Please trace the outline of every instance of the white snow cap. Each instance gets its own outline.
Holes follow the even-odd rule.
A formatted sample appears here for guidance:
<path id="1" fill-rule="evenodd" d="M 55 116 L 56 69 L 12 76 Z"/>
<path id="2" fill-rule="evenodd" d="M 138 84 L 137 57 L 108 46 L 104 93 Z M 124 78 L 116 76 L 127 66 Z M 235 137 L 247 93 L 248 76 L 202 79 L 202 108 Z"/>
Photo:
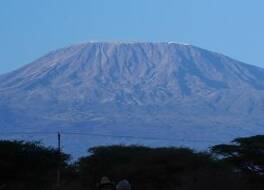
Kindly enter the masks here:
<path id="1" fill-rule="evenodd" d="M 168 44 L 179 44 L 183 45 L 190 46 L 190 44 L 184 43 L 180 43 L 173 41 L 169 41 Z"/>

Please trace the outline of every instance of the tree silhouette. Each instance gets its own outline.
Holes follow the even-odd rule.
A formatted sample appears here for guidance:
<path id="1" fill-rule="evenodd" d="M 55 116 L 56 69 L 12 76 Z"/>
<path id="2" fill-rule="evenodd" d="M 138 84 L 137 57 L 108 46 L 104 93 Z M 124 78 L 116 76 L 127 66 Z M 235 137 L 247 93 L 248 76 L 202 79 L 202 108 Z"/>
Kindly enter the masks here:
<path id="1" fill-rule="evenodd" d="M 63 153 L 59 154 L 57 150 L 52 148 L 42 146 L 39 142 L 10 141 L 0 141 L 0 187 L 3 186 L 5 190 L 8 189 L 28 189 L 26 190 L 35 189 L 43 189 L 50 185 L 55 183 L 55 181 L 56 171 L 59 165 L 62 169 L 68 167 L 66 162 L 69 158 L 69 156 Z"/>

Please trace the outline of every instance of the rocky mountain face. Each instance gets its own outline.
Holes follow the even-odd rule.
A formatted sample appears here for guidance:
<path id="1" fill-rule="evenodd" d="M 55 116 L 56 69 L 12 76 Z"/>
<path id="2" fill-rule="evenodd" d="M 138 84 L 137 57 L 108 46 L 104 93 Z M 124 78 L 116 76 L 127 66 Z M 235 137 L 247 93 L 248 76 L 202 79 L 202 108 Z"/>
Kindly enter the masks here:
<path id="1" fill-rule="evenodd" d="M 53 131 L 60 130 L 65 131 L 69 130 L 78 131 L 101 132 L 111 134 L 123 134 L 162 137 L 170 138 L 175 137 L 183 139 L 200 139 L 220 141 L 224 139 L 228 140 L 234 137 L 262 133 L 264 132 L 264 127 L 262 127 L 264 112 L 264 69 L 242 63 L 226 56 L 189 45 L 182 45 L 174 43 L 101 43 L 97 42 L 77 45 L 54 51 L 26 66 L 13 72 L 0 76 L 0 128 L 4 131 L 20 130 L 27 131 Z"/>

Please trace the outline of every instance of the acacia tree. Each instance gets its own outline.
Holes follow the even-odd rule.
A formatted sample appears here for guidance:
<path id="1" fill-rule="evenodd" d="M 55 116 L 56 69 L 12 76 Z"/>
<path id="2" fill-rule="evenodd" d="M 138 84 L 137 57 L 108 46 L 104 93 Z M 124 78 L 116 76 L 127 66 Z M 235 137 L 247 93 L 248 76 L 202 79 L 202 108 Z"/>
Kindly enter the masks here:
<path id="1" fill-rule="evenodd" d="M 251 174 L 255 175 L 262 176 L 264 175 L 264 135 L 259 135 L 257 136 L 250 137 L 244 138 L 238 138 L 232 141 L 232 144 L 228 144 L 228 145 L 225 144 L 217 145 L 212 148 L 212 152 L 219 155 L 223 156 L 224 160 L 232 164 L 240 171 L 247 174 Z"/>

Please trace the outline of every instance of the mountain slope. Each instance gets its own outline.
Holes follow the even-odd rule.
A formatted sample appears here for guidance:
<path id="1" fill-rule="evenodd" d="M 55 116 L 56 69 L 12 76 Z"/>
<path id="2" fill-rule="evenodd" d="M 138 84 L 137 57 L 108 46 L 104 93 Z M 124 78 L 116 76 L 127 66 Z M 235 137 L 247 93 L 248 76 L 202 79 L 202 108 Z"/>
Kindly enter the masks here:
<path id="1" fill-rule="evenodd" d="M 228 139 L 237 135 L 249 135 L 255 133 L 262 133 L 264 129 L 260 126 L 263 121 L 264 109 L 264 69 L 242 63 L 220 54 L 201 49 L 193 46 L 173 43 L 86 43 L 54 51 L 30 64 L 18 70 L 0 77 L 0 106 L 1 126 L 8 130 L 14 130 L 21 129 L 30 131 L 34 130 L 66 130 L 104 132 L 115 134 L 136 134 L 140 131 L 147 135 L 152 136 L 174 137 L 177 133 L 179 137 L 190 138 L 196 137 L 212 139 L 222 136 Z"/>

